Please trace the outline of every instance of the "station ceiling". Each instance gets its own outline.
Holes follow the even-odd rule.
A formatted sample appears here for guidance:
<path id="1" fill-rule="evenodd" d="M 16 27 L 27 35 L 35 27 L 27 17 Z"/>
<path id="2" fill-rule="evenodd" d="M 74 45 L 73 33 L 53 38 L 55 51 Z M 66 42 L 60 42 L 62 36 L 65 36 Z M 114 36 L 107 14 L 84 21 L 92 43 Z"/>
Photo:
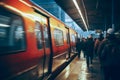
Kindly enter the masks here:
<path id="1" fill-rule="evenodd" d="M 120 0 L 76 0 L 80 9 L 81 9 L 83 16 L 87 25 L 89 30 L 103 30 L 103 31 L 109 28 L 110 26 L 111 28 L 113 23 L 114 25 L 116 30 L 120 29 Z M 84 25 L 80 15 L 79 14 L 79 13 L 73 2 L 73 0 L 55 0 L 56 3 L 71 17 L 85 32 L 86 29 Z"/>

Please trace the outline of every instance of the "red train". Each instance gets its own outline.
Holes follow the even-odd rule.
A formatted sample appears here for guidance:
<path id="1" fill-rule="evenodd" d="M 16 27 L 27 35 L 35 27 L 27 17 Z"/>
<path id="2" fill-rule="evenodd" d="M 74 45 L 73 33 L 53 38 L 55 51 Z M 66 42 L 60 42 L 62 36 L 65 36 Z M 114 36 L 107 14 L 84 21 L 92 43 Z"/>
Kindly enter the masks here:
<path id="1" fill-rule="evenodd" d="M 41 8 L 35 5 L 28 0 L 0 0 L 0 80 L 37 80 L 37 79 L 42 77 L 47 74 L 49 74 L 55 70 L 63 63 L 65 63 L 66 59 L 70 59 L 72 55 L 74 55 L 75 47 L 77 36 L 78 34 L 73 30 L 68 27 L 62 22 Z"/>

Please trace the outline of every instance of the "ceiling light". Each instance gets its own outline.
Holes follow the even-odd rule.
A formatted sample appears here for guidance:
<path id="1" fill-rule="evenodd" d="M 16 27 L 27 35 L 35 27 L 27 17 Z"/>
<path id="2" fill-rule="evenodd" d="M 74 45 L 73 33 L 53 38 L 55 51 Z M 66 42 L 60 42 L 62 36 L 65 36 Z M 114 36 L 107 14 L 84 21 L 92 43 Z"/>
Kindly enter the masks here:
<path id="1" fill-rule="evenodd" d="M 3 24 L 0 23 L 0 27 L 11 27 L 9 25 Z"/>
<path id="2" fill-rule="evenodd" d="M 78 11 L 81 17 L 87 31 L 88 31 L 88 29 L 86 23 L 84 19 L 81 11 L 76 1 L 77 0 L 73 0 L 74 3 L 76 8 L 77 8 Z"/>

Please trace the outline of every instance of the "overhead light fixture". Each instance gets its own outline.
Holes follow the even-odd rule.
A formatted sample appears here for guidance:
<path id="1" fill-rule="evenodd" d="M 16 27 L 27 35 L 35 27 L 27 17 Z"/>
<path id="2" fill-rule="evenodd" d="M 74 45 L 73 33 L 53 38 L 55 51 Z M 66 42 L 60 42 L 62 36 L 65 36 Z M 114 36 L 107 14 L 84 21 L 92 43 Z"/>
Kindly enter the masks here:
<path id="1" fill-rule="evenodd" d="M 32 6 L 24 0 L 18 0 L 21 2 L 25 4 L 30 7 Z"/>
<path id="2" fill-rule="evenodd" d="M 6 24 L 1 24 L 0 22 L 0 27 L 10 27 L 10 26 Z"/>
<path id="3" fill-rule="evenodd" d="M 88 31 L 88 28 L 84 19 L 80 8 L 79 7 L 76 0 L 73 0 L 74 4 L 78 11 L 81 17 L 87 31 Z"/>

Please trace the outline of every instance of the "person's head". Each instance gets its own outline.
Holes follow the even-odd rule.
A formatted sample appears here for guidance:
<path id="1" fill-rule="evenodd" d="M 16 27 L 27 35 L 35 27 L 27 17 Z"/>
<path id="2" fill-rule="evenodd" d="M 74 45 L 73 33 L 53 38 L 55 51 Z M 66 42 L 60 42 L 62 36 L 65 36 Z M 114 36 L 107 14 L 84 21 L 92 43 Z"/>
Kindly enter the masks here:
<path id="1" fill-rule="evenodd" d="M 114 34 L 114 30 L 111 28 L 110 27 L 107 31 L 107 33 L 106 38 L 110 39 L 114 39 L 115 35 Z"/>
<path id="2" fill-rule="evenodd" d="M 77 42 L 80 42 L 80 39 L 78 37 Z"/>
<path id="3" fill-rule="evenodd" d="M 91 33 L 88 37 L 88 38 L 92 38 L 92 37 Z"/>
<path id="4" fill-rule="evenodd" d="M 116 38 L 120 44 L 120 31 L 119 31 L 115 33 Z"/>
<path id="5" fill-rule="evenodd" d="M 103 40 L 103 35 L 104 34 L 100 33 L 99 38 L 100 42 L 101 41 Z"/>
<path id="6" fill-rule="evenodd" d="M 114 30 L 111 28 L 110 28 L 107 30 L 107 34 L 114 34 Z"/>
<path id="7" fill-rule="evenodd" d="M 88 40 L 93 40 L 93 38 L 91 34 L 88 36 Z"/>

